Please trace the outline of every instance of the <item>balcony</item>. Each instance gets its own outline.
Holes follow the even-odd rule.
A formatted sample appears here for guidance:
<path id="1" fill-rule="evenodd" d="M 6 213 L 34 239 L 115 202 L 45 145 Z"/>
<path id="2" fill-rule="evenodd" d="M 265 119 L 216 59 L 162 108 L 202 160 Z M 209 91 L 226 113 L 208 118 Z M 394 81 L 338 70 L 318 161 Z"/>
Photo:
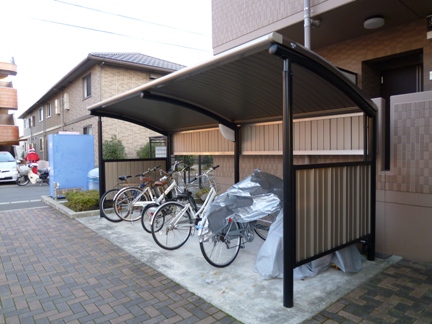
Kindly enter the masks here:
<path id="1" fill-rule="evenodd" d="M 6 62 L 0 62 L 0 80 L 7 77 L 8 76 L 15 76 L 17 73 L 17 67 L 15 64 Z"/>
<path id="2" fill-rule="evenodd" d="M 19 127 L 14 125 L 0 125 L 0 145 L 19 145 Z"/>
<path id="3" fill-rule="evenodd" d="M 8 87 L 0 87 L 0 109 L 17 110 L 18 106 L 17 93 L 17 89 L 12 88 Z"/>

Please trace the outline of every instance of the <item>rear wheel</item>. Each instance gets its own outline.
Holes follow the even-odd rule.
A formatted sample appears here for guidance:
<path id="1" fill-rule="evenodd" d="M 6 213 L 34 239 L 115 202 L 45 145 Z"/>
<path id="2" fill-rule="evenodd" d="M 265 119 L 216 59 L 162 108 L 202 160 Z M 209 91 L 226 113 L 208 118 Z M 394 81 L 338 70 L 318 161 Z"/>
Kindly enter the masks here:
<path id="1" fill-rule="evenodd" d="M 116 213 L 114 209 L 114 198 L 117 193 L 118 193 L 119 189 L 112 189 L 104 193 L 100 199 L 100 210 L 101 216 L 112 222 L 119 222 L 123 220 L 116 214 Z"/>
<path id="2" fill-rule="evenodd" d="M 217 234 L 211 233 L 200 242 L 200 247 L 202 254 L 207 262 L 213 266 L 220 268 L 229 266 L 234 261 L 238 254 L 241 246 L 241 238 L 239 230 L 239 224 L 235 222 L 231 222 L 220 231 Z"/>
<path id="3" fill-rule="evenodd" d="M 16 182 L 18 186 L 24 186 L 28 184 L 30 180 L 29 180 L 28 176 L 24 175 L 20 175 L 19 177 L 18 175 Z"/>
<path id="4" fill-rule="evenodd" d="M 193 222 L 188 210 L 183 210 L 185 206 L 177 202 L 167 202 L 160 206 L 155 212 L 151 226 L 152 230 L 152 235 L 155 242 L 161 247 L 168 250 L 172 250 L 177 249 L 184 245 L 188 239 L 191 233 Z M 182 213 L 180 217 L 175 217 L 181 214 Z"/>
<path id="5" fill-rule="evenodd" d="M 114 210 L 118 217 L 125 221 L 132 222 L 139 220 L 141 217 L 142 210 L 144 206 L 143 202 L 148 201 L 148 196 L 144 193 L 143 195 L 143 189 L 136 187 L 128 187 L 119 191 L 114 199 Z"/>

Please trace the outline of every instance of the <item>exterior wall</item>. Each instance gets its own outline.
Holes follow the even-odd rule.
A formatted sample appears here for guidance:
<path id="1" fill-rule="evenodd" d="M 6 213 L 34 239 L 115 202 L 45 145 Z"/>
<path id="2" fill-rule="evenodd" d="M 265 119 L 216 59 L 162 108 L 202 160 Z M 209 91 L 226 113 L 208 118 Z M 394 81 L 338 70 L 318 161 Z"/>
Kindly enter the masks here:
<path id="1" fill-rule="evenodd" d="M 149 137 L 162 136 L 160 134 L 148 129 L 138 125 L 126 122 L 119 120 L 108 118 L 102 118 L 103 128 L 103 141 L 110 140 L 112 135 L 116 135 L 122 142 L 126 149 L 126 153 L 128 158 L 137 158 L 137 151 L 149 141 Z M 95 143 L 95 148 L 99 146 Z"/>
<path id="2" fill-rule="evenodd" d="M 409 258 L 427 261 L 432 261 L 432 237 L 429 232 L 432 227 L 432 119 L 432 91 L 391 97 L 391 158 L 391 171 L 382 171 L 377 174 L 377 249 L 383 253 L 396 254 Z"/>
<path id="3" fill-rule="evenodd" d="M 237 45 L 303 20 L 304 10 L 304 0 L 271 0 L 271 7 L 268 0 L 212 0 L 212 37 L 214 54 L 220 53 Z M 320 8 L 318 5 L 324 5 L 330 2 L 329 6 L 337 2 L 337 5 L 349 2 L 344 0 L 335 1 L 329 0 L 310 0 L 310 6 L 313 7 L 315 12 L 319 12 Z M 270 6 L 273 10 L 269 11 Z"/>
<path id="4" fill-rule="evenodd" d="M 429 71 L 432 71 L 432 42 L 425 37 L 425 21 L 422 19 L 412 23 L 385 30 L 375 32 L 366 37 L 361 37 L 351 40 L 316 50 L 317 53 L 322 56 L 336 66 L 356 73 L 358 74 L 358 84 L 360 88 L 368 84 L 368 80 L 363 80 L 362 66 L 362 62 L 365 61 L 396 54 L 418 49 L 423 49 L 423 77 L 424 91 L 432 90 L 432 82 L 429 78 Z M 375 93 L 366 87 L 364 91 L 372 97 L 379 96 Z"/>
<path id="5" fill-rule="evenodd" d="M 206 130 L 202 130 L 178 133 L 174 134 L 174 147 L 173 151 L 175 155 L 234 155 L 234 143 L 227 140 L 223 137 L 218 129 L 208 129 Z"/>
<path id="6" fill-rule="evenodd" d="M 354 114 L 335 116 L 331 116 L 324 118 L 316 118 L 298 119 L 294 120 L 294 155 L 363 155 L 363 115 L 361 114 Z M 241 137 L 242 141 L 241 150 L 243 155 L 272 154 L 282 154 L 283 145 L 282 140 L 282 122 L 273 122 L 271 123 L 261 123 L 242 127 L 241 132 Z"/>

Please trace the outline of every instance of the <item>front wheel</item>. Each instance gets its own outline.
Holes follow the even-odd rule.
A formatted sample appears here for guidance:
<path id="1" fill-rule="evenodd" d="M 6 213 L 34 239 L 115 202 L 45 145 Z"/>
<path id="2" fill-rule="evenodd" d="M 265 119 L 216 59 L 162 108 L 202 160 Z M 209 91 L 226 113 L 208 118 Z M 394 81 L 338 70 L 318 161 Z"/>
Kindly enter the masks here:
<path id="1" fill-rule="evenodd" d="M 162 205 L 156 210 L 151 225 L 153 240 L 161 247 L 168 250 L 172 250 L 177 249 L 184 245 L 190 236 L 193 224 L 191 216 L 187 207 L 177 202 L 167 202 Z"/>
<path id="2" fill-rule="evenodd" d="M 16 182 L 18 186 L 24 186 L 28 184 L 30 180 L 29 180 L 28 176 L 24 175 L 19 175 L 17 178 Z"/>
<path id="3" fill-rule="evenodd" d="M 141 222 L 143 228 L 147 233 L 151 233 L 151 223 L 156 210 L 159 206 L 158 204 L 154 203 L 152 204 L 146 205 L 142 211 Z"/>
<path id="4" fill-rule="evenodd" d="M 208 263 L 215 267 L 221 268 L 229 266 L 234 261 L 238 254 L 241 246 L 241 236 L 239 230 L 239 224 L 236 222 L 232 222 L 228 224 L 221 230 L 217 233 L 212 233 L 201 242 L 200 243 L 200 248 L 203 256 Z"/>
<path id="5" fill-rule="evenodd" d="M 104 193 L 100 199 L 100 210 L 101 216 L 112 222 L 119 222 L 123 220 L 116 214 L 116 213 L 114 209 L 114 198 L 117 193 L 118 193 L 119 189 L 112 189 Z"/>

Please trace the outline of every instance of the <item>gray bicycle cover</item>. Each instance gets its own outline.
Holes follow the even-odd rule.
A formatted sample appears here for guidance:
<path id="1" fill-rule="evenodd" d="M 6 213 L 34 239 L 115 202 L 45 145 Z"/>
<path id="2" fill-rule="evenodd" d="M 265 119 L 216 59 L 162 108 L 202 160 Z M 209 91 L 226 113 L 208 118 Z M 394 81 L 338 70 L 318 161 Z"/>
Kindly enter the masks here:
<path id="1" fill-rule="evenodd" d="M 204 216 L 208 218 L 208 227 L 211 232 L 216 233 L 226 225 L 226 219 L 231 216 L 235 222 L 248 222 L 262 218 L 270 214 L 278 212 L 282 209 L 283 203 L 283 180 L 271 174 L 257 170 L 255 170 L 252 174 L 229 188 L 228 190 L 217 197 L 212 203 Z"/>

